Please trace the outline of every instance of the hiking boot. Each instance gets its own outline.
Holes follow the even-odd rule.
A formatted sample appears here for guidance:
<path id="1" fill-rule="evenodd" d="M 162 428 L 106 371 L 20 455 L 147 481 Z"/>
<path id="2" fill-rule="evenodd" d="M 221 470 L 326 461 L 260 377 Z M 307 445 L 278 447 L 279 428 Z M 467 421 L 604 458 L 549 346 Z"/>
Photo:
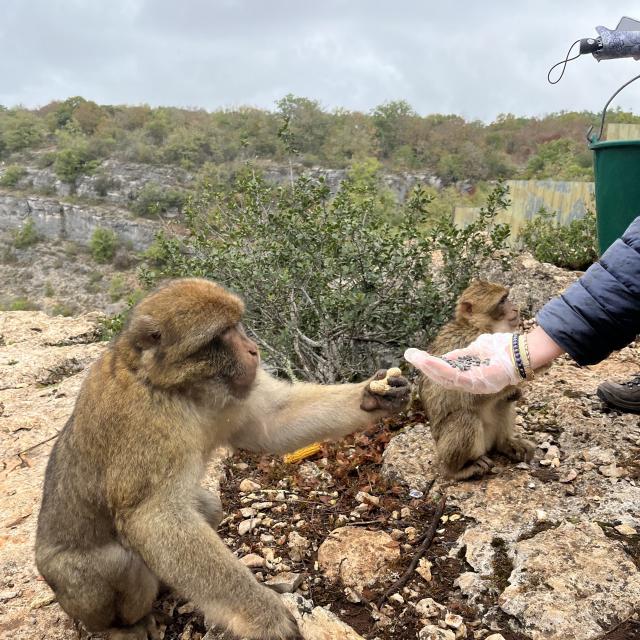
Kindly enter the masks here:
<path id="1" fill-rule="evenodd" d="M 624 411 L 640 413 L 640 375 L 628 381 L 619 384 L 609 381 L 605 381 L 598 386 L 597 393 L 600 399 L 611 406 Z"/>

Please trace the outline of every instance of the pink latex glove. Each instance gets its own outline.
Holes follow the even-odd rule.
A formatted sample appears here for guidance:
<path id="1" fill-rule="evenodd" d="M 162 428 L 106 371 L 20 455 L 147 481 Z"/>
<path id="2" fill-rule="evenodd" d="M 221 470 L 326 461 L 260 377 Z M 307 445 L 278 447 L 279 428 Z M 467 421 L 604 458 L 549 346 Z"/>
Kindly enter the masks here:
<path id="1" fill-rule="evenodd" d="M 443 356 L 449 359 L 455 359 L 461 356 L 476 356 L 482 360 L 489 359 L 489 364 L 476 366 L 466 371 L 462 371 L 447 364 L 442 358 L 433 356 L 424 351 L 413 348 L 407 349 L 404 355 L 405 359 L 436 383 L 444 387 L 479 394 L 489 394 L 498 392 L 507 386 L 519 384 L 522 380 L 511 359 L 511 343 L 513 334 L 509 333 L 482 334 L 467 347 L 449 352 Z"/>

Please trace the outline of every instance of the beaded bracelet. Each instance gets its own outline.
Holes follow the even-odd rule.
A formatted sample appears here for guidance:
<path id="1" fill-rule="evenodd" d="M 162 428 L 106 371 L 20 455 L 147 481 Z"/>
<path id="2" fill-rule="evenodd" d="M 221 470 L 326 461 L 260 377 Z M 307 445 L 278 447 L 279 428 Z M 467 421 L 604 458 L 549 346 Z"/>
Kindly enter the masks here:
<path id="1" fill-rule="evenodd" d="M 527 337 L 526 335 L 520 335 L 519 340 L 519 345 L 520 351 L 523 361 L 523 363 L 528 380 L 532 380 L 535 376 L 534 371 L 531 365 L 531 361 L 529 351 Z"/>
<path id="2" fill-rule="evenodd" d="M 515 363 L 516 369 L 523 380 L 527 379 L 527 375 L 520 350 L 519 346 L 519 342 L 520 334 L 515 332 L 512 336 L 512 341 L 511 348 L 513 359 Z"/>

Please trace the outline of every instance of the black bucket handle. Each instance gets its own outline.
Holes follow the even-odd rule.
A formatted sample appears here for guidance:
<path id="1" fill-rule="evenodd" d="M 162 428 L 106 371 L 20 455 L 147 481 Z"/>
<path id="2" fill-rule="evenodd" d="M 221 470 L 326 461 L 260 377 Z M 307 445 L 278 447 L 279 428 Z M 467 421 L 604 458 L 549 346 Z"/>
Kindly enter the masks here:
<path id="1" fill-rule="evenodd" d="M 602 114 L 599 131 L 596 137 L 591 135 L 593 129 L 593 125 L 590 126 L 586 134 L 587 140 L 590 144 L 596 143 L 600 141 L 603 132 L 607 108 L 615 97 L 625 88 L 630 84 L 639 79 L 640 79 L 640 74 L 639 74 L 628 81 L 618 88 L 609 99 L 605 105 Z"/>

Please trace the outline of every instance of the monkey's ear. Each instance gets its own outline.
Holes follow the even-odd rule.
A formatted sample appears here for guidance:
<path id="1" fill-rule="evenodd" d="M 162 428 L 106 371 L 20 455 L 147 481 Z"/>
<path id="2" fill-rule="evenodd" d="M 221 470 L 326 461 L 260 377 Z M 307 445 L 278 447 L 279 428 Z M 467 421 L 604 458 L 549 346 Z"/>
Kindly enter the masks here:
<path id="1" fill-rule="evenodd" d="M 157 321 L 148 315 L 141 315 L 133 318 L 128 329 L 129 338 L 131 343 L 136 347 L 143 350 L 151 348 L 158 345 L 161 339 L 161 332 Z"/>
<path id="2" fill-rule="evenodd" d="M 466 316 L 471 316 L 473 311 L 473 306 L 471 302 L 467 301 L 461 301 L 460 304 L 459 308 L 462 314 Z"/>

